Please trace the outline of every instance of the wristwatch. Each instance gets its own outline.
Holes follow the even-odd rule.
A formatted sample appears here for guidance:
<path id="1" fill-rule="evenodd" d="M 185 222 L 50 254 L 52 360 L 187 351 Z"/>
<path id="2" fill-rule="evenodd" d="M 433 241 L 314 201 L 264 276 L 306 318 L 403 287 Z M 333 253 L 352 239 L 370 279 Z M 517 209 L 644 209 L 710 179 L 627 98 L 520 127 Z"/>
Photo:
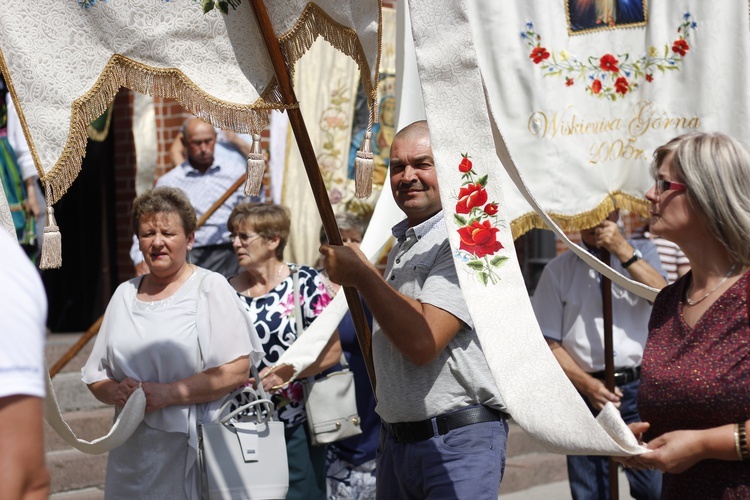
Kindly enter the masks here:
<path id="1" fill-rule="evenodd" d="M 634 263 L 641 259 L 642 259 L 643 256 L 640 250 L 636 249 L 634 249 L 634 253 L 630 259 L 624 262 L 621 262 L 622 268 L 626 269 Z"/>

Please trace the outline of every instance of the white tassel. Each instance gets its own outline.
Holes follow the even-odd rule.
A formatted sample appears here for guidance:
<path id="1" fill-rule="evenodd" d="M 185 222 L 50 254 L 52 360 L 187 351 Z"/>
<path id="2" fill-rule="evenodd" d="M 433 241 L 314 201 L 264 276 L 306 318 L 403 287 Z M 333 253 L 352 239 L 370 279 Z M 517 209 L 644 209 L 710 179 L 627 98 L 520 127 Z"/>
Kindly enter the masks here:
<path id="1" fill-rule="evenodd" d="M 54 208 L 48 205 L 47 210 L 47 224 L 44 229 L 42 248 L 40 263 L 40 269 L 56 269 L 61 267 L 62 263 L 61 235 L 54 216 Z"/>
<path id="2" fill-rule="evenodd" d="M 253 141 L 251 153 L 248 154 L 247 159 L 246 181 L 243 193 L 247 196 L 258 196 L 262 185 L 266 166 L 265 162 L 265 158 L 261 150 L 261 137 L 257 134 L 253 134 Z"/>
<path id="3" fill-rule="evenodd" d="M 374 162 L 372 150 L 372 133 L 369 129 L 365 134 L 359 150 L 357 151 L 355 161 L 355 196 L 359 198 L 370 198 L 372 191 L 372 180 L 374 168 Z"/>

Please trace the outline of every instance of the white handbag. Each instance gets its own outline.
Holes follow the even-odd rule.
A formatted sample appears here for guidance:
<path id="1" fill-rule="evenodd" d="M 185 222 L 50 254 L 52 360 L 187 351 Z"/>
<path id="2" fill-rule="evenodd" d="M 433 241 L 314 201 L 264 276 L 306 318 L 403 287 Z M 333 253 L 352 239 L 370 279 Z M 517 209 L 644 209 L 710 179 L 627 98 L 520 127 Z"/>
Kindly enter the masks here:
<path id="1" fill-rule="evenodd" d="M 240 388 L 227 396 L 219 412 L 221 416 L 218 422 L 204 423 L 198 421 L 198 457 L 201 497 L 205 499 L 285 499 L 288 489 L 288 472 L 287 455 L 284 431 L 284 423 L 272 420 L 273 404 L 266 396 L 262 384 L 258 383 L 258 392 L 251 387 Z M 260 380 L 256 367 L 252 366 L 252 374 L 256 381 Z M 232 404 L 238 407 L 224 415 Z M 243 401 L 238 404 L 237 396 Z"/>
<path id="2" fill-rule="evenodd" d="M 344 439 L 362 433 L 361 422 L 357 409 L 354 376 L 350 370 L 343 352 L 339 363 L 342 367 L 341 371 L 332 372 L 320 378 L 310 377 L 302 382 L 305 398 L 305 409 L 311 445 L 323 445 Z M 299 294 L 298 271 L 297 266 L 290 266 L 292 272 L 294 289 L 293 291 L 298 337 L 303 333 L 302 312 Z"/>
<path id="3" fill-rule="evenodd" d="M 324 445 L 362 433 L 356 402 L 355 388 L 353 374 L 346 364 L 341 371 L 333 372 L 320 379 L 309 378 L 303 382 L 303 389 L 306 397 L 305 408 L 311 444 L 316 445 Z"/>

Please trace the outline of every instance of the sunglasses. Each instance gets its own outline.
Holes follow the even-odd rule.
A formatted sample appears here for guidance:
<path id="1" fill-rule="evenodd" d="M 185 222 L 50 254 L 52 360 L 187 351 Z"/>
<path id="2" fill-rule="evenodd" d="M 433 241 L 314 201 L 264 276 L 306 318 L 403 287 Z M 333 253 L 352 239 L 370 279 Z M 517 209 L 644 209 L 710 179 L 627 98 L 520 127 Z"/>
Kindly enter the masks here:
<path id="1" fill-rule="evenodd" d="M 655 182 L 655 189 L 658 194 L 662 194 L 666 191 L 672 190 L 675 191 L 682 191 L 687 190 L 687 186 L 684 184 L 672 181 L 668 181 L 663 179 L 657 179 Z"/>

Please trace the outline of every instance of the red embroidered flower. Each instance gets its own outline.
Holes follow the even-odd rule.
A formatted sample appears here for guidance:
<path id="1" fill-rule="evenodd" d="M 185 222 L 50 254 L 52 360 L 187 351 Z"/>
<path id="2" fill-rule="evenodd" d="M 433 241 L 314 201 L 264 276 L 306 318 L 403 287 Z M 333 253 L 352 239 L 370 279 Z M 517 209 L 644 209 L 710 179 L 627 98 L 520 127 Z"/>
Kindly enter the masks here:
<path id="1" fill-rule="evenodd" d="M 532 51 L 529 57 L 532 59 L 535 64 L 539 64 L 541 61 L 550 57 L 550 53 L 543 47 L 535 47 Z"/>
<path id="2" fill-rule="evenodd" d="M 601 90 L 602 85 L 600 80 L 599 79 L 595 79 L 591 85 L 591 89 L 594 94 L 598 94 Z"/>
<path id="3" fill-rule="evenodd" d="M 618 66 L 619 62 L 617 58 L 610 54 L 606 54 L 600 58 L 600 68 L 605 71 L 609 71 L 615 73 L 619 73 L 619 68 Z"/>
<path id="4" fill-rule="evenodd" d="M 679 54 L 681 56 L 685 56 L 690 47 L 685 39 L 679 39 L 674 42 L 672 47 L 672 51 Z"/>
<path id="5" fill-rule="evenodd" d="M 487 203 L 489 204 L 485 205 L 484 210 L 486 214 L 492 216 L 492 215 L 496 215 L 498 211 L 498 204 L 496 203 Z"/>
<path id="6" fill-rule="evenodd" d="M 651 74 L 647 74 L 646 73 L 645 78 L 648 82 L 652 82 L 653 80 L 653 75 Z"/>
<path id="7" fill-rule="evenodd" d="M 485 220 L 484 222 L 474 221 L 471 225 L 457 229 L 461 239 L 459 248 L 468 252 L 480 258 L 489 255 L 493 254 L 504 247 L 497 239 L 496 234 L 500 229 L 492 227 L 489 220 Z"/>
<path id="8" fill-rule="evenodd" d="M 574 83 L 574 79 L 572 78 L 567 78 L 565 84 L 568 87 L 573 85 Z"/>
<path id="9" fill-rule="evenodd" d="M 463 173 L 467 173 L 468 172 L 472 169 L 473 165 L 470 159 L 469 160 L 470 157 L 467 152 L 466 154 L 462 154 L 462 159 L 459 165 L 459 171 Z"/>
<path id="10" fill-rule="evenodd" d="M 461 188 L 458 195 L 459 200 L 456 206 L 456 212 L 460 214 L 467 214 L 475 207 L 480 207 L 486 203 L 488 199 L 488 196 L 486 191 L 481 184 L 476 183 L 467 185 Z"/>
<path id="11" fill-rule="evenodd" d="M 620 93 L 624 95 L 628 92 L 629 88 L 629 83 L 627 79 L 623 77 L 620 77 L 615 81 L 614 86 L 617 93 Z"/>

